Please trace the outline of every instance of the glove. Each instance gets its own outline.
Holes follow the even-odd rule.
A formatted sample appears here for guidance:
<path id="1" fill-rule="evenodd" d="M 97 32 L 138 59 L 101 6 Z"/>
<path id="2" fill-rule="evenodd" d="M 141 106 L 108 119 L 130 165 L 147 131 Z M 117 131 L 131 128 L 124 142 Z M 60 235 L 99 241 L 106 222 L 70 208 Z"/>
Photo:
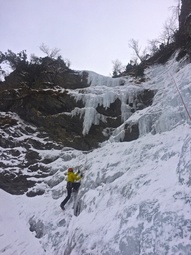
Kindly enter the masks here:
<path id="1" fill-rule="evenodd" d="M 83 178 L 83 175 L 82 172 L 80 176 Z"/>
<path id="2" fill-rule="evenodd" d="M 78 169 L 77 174 L 80 174 L 80 170 L 79 171 Z"/>

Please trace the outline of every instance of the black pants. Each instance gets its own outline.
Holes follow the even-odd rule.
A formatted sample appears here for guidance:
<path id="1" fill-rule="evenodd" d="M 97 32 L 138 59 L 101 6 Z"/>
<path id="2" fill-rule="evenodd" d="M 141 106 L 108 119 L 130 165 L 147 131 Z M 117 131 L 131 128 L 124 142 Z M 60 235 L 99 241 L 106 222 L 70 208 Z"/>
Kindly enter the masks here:
<path id="1" fill-rule="evenodd" d="M 72 190 L 76 192 L 77 192 L 80 186 L 80 183 L 74 183 L 68 182 L 67 185 L 67 196 L 63 201 L 61 204 L 61 206 L 63 206 L 67 203 L 71 196 Z"/>

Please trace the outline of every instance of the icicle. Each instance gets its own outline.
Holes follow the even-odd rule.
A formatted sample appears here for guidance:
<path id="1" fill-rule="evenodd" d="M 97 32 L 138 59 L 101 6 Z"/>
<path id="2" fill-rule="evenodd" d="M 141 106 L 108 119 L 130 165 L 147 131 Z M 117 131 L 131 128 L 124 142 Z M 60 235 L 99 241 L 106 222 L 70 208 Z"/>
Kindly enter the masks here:
<path id="1" fill-rule="evenodd" d="M 150 132 L 152 128 L 152 116 L 147 114 L 146 114 L 142 116 L 141 116 L 139 120 L 138 119 L 139 126 L 138 124 L 139 128 L 139 135 L 142 136 Z"/>
<path id="2" fill-rule="evenodd" d="M 107 121 L 106 120 L 106 118 L 102 115 L 98 113 L 97 113 L 96 109 L 92 108 L 93 107 L 89 107 L 85 109 L 83 109 L 83 114 L 85 111 L 83 126 L 83 135 L 85 135 L 89 133 L 90 127 L 91 129 L 92 124 L 97 125 L 99 125 L 100 119 L 103 122 Z M 82 114 L 82 112 L 78 111 L 75 112 L 81 114 Z"/>

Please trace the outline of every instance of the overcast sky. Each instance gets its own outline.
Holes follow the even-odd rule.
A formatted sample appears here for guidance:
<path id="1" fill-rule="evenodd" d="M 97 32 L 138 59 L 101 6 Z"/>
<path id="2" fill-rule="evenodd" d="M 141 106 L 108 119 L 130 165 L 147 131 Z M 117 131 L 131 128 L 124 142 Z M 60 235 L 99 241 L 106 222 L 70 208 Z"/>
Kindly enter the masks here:
<path id="1" fill-rule="evenodd" d="M 143 49 L 147 44 L 148 40 L 157 38 L 162 31 L 166 19 L 171 15 L 172 11 L 169 7 L 176 6 L 176 0 L 0 0 L 0 51 L 4 52 L 9 49 L 16 53 L 25 49 L 29 55 L 34 52 L 37 56 L 44 56 L 38 47 L 43 43 L 52 48 L 57 48 L 61 49 L 60 53 L 64 59 L 69 59 L 71 63 L 71 68 L 77 70 L 90 70 L 104 75 L 108 75 L 112 73 L 112 61 L 119 59 L 125 66 L 132 57 L 132 49 L 129 48 L 128 43 L 131 38 L 138 40 Z"/>

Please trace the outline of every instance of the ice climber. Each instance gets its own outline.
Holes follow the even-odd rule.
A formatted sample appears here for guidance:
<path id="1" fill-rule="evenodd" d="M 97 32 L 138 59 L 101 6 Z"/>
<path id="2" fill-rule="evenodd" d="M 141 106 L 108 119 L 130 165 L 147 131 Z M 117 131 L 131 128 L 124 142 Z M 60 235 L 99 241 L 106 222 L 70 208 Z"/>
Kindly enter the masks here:
<path id="1" fill-rule="evenodd" d="M 74 192 L 78 192 L 78 190 L 80 186 L 80 182 L 74 182 L 80 180 L 83 176 L 83 175 L 79 173 L 81 172 L 75 173 L 73 172 L 73 168 L 69 168 L 68 170 L 67 177 L 67 187 L 66 185 L 67 191 L 67 195 L 65 199 L 64 199 L 60 205 L 60 206 L 64 211 L 65 209 L 64 207 L 66 203 L 67 203 L 71 196 L 72 191 Z"/>

